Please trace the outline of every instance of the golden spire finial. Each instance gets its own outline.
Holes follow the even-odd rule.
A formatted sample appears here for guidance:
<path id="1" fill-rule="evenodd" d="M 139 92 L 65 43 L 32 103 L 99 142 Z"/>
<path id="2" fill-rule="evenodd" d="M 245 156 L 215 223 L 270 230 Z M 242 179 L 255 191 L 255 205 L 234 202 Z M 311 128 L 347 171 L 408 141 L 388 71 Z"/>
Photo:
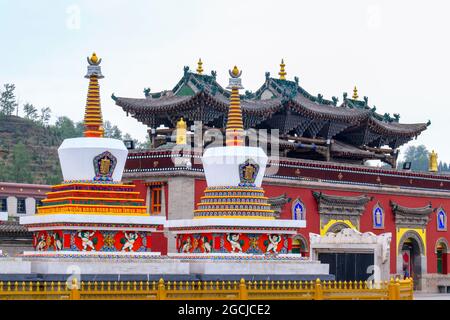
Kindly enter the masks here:
<path id="1" fill-rule="evenodd" d="M 84 123 L 85 130 L 84 131 L 84 137 L 104 137 L 104 132 L 101 109 L 100 98 L 100 90 L 98 80 L 99 79 L 103 78 L 100 65 L 101 61 L 94 52 L 92 56 L 87 58 L 89 64 L 87 73 L 85 77 L 89 79 L 89 83 L 87 99 L 85 110 Z"/>
<path id="2" fill-rule="evenodd" d="M 226 88 L 231 89 L 230 104 L 228 114 L 227 124 L 226 129 L 226 146 L 242 146 L 244 143 L 244 130 L 242 116 L 242 112 L 240 102 L 239 89 L 243 89 L 240 77 L 243 73 L 235 65 L 233 69 L 229 71 L 230 77 L 230 85 Z"/>
<path id="3" fill-rule="evenodd" d="M 358 93 L 357 87 L 355 86 L 353 90 L 353 94 L 352 98 L 353 100 L 357 100 L 359 98 Z"/>
<path id="4" fill-rule="evenodd" d="M 279 71 L 280 80 L 286 80 L 286 77 L 287 73 L 285 71 L 285 66 L 284 59 L 282 59 L 280 66 L 280 73 Z"/>
<path id="5" fill-rule="evenodd" d="M 201 60 L 201 58 L 199 58 L 198 65 L 198 66 L 197 70 L 196 70 L 199 75 L 202 75 L 204 70 L 203 69 L 202 67 L 203 63 Z"/>
<path id="6" fill-rule="evenodd" d="M 432 172 L 438 172 L 438 155 L 433 149 L 429 157 L 429 171 Z"/>

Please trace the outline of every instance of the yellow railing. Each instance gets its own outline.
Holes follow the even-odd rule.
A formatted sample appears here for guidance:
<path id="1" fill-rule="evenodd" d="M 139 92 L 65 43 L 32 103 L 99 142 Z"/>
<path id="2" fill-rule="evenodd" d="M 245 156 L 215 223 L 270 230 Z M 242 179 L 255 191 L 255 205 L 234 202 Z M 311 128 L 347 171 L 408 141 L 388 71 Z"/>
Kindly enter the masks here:
<path id="1" fill-rule="evenodd" d="M 0 300 L 258 300 L 262 299 L 271 300 L 413 300 L 413 282 L 410 278 L 405 280 L 394 280 L 378 283 L 371 282 L 321 281 L 246 281 L 242 279 L 238 281 L 180 281 L 174 282 L 161 280 L 149 282 L 83 282 L 79 283 L 74 278 L 71 283 L 61 282 L 0 282 Z"/>

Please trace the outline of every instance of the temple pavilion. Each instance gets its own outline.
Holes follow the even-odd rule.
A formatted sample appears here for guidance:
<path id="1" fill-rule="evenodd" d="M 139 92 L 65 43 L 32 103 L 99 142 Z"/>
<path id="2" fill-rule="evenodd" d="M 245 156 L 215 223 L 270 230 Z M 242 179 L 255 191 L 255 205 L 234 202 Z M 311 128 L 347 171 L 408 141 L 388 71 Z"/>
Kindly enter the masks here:
<path id="1" fill-rule="evenodd" d="M 278 129 L 280 136 L 278 143 L 282 153 L 285 157 L 327 161 L 362 164 L 367 160 L 379 160 L 395 168 L 397 160 L 399 147 L 420 135 L 431 123 L 401 124 L 399 114 L 378 113 L 376 106 L 370 106 L 367 97 L 360 99 L 356 86 L 351 97 L 344 93 L 341 103 L 336 96 L 326 100 L 320 93 L 316 96 L 311 94 L 302 87 L 298 77 L 288 81 L 284 61 L 282 61 L 278 78 L 271 77 L 270 73 L 266 71 L 264 83 L 255 91 L 247 91 L 240 96 L 242 108 L 244 131 L 250 128 L 259 129 Z M 205 73 L 200 59 L 196 72 L 192 72 L 188 66 L 184 67 L 184 74 L 173 89 L 152 93 L 149 88 L 144 89 L 145 98 L 133 98 L 112 96 L 118 106 L 140 122 L 148 126 L 153 148 L 157 148 L 169 141 L 168 137 L 182 116 L 186 122 L 189 129 L 197 120 L 202 122 L 204 131 L 210 128 L 218 128 L 224 131 L 228 117 L 228 102 L 232 93 L 216 82 L 217 72 Z M 169 129 L 157 129 L 161 124 Z"/>

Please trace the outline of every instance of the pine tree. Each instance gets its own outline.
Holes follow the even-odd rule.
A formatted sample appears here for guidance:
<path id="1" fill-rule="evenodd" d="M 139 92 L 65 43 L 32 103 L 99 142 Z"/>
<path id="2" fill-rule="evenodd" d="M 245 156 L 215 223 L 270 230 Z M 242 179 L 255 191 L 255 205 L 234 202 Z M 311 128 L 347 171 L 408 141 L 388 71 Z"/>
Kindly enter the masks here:
<path id="1" fill-rule="evenodd" d="M 30 154 L 24 144 L 20 142 L 14 146 L 13 151 L 13 155 L 12 160 L 13 160 L 8 169 L 9 173 L 9 177 L 11 181 L 18 183 L 33 183 L 33 178 L 31 174 L 30 168 L 30 164 L 31 160 Z"/>
<path id="2" fill-rule="evenodd" d="M 4 91 L 1 92 L 0 97 L 0 112 L 4 115 L 9 116 L 13 115 L 14 112 L 17 106 L 18 106 L 14 92 L 15 88 L 15 84 L 5 84 L 4 87 Z"/>

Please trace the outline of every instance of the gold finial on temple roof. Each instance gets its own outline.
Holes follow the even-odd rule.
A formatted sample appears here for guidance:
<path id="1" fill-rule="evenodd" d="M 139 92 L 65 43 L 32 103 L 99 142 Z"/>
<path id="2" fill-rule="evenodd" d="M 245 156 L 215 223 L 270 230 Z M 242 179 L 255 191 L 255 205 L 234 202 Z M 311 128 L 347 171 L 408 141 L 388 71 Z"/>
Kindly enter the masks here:
<path id="1" fill-rule="evenodd" d="M 204 70 L 203 69 L 202 67 L 203 63 L 201 60 L 201 58 L 199 58 L 197 70 L 196 70 L 199 75 L 202 75 Z"/>
<path id="2" fill-rule="evenodd" d="M 282 59 L 280 66 L 280 73 L 279 71 L 280 80 L 286 80 L 286 77 L 287 73 L 285 71 L 285 66 L 284 59 Z"/>
<path id="3" fill-rule="evenodd" d="M 359 98 L 358 93 L 357 87 L 355 86 L 353 90 L 353 94 L 352 98 L 353 100 L 357 100 Z"/>
<path id="4" fill-rule="evenodd" d="M 183 118 L 179 118 L 181 119 L 177 122 L 176 129 L 176 144 L 179 145 L 185 145 L 187 142 L 187 125 Z"/>

